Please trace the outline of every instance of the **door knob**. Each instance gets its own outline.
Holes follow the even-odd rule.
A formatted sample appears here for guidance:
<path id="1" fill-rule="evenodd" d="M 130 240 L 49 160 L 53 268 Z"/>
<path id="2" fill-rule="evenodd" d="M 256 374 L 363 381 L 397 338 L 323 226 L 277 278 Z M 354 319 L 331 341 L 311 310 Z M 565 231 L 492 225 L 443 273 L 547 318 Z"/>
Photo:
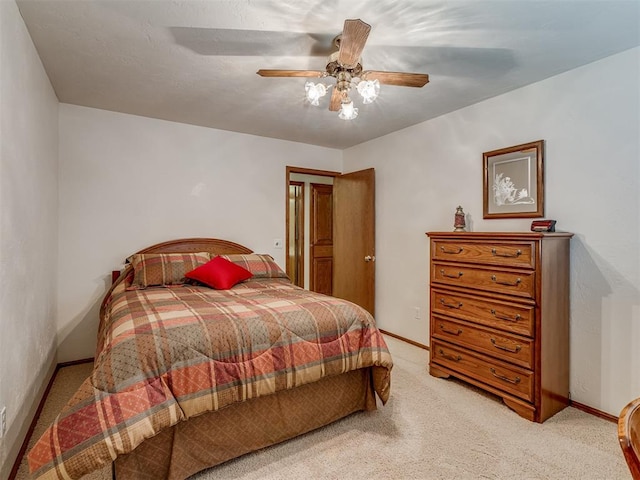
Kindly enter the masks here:
<path id="1" fill-rule="evenodd" d="M 364 257 L 365 262 L 368 262 L 375 261 L 375 256 L 372 256 L 368 255 Z"/>

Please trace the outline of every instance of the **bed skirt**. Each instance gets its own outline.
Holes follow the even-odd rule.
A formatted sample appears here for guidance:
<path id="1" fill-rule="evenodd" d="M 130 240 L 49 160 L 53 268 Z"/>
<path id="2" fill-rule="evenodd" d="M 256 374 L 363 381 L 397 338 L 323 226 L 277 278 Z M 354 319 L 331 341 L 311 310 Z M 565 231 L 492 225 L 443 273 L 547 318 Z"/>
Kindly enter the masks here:
<path id="1" fill-rule="evenodd" d="M 250 452 L 279 443 L 333 422 L 357 411 L 376 409 L 375 395 L 372 386 L 372 369 L 361 369 L 336 376 L 328 377 L 314 383 L 229 406 L 215 412 L 209 412 L 180 423 L 145 441 L 129 454 L 118 457 L 114 463 L 114 477 L 118 480 L 182 480 L 198 472 Z"/>

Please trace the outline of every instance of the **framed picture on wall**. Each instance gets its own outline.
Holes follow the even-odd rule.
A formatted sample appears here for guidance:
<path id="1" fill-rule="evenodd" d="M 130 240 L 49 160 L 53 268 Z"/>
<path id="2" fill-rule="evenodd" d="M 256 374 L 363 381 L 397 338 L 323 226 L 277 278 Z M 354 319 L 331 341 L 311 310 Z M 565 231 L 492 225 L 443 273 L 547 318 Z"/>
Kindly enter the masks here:
<path id="1" fill-rule="evenodd" d="M 487 219 L 504 218 L 525 218 L 542 217 L 544 213 L 544 181 L 543 173 L 544 139 L 533 142 L 483 153 L 484 170 L 483 203 L 483 218 Z"/>

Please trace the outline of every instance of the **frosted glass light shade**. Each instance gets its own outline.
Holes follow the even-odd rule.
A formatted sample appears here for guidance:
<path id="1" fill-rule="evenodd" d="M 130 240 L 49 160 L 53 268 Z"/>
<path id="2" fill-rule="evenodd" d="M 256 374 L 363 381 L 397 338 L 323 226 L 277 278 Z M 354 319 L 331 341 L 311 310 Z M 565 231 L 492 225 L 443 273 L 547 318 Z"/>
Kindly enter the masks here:
<path id="1" fill-rule="evenodd" d="M 310 105 L 319 106 L 319 99 L 327 94 L 327 90 L 326 86 L 320 83 L 315 84 L 309 81 L 305 83 L 306 99 L 312 104 Z"/>
<path id="2" fill-rule="evenodd" d="M 368 104 L 373 102 L 378 96 L 380 88 L 380 82 L 376 79 L 374 80 L 364 80 L 358 83 L 357 88 L 358 93 L 362 96 L 364 104 Z"/>
<path id="3" fill-rule="evenodd" d="M 352 101 L 341 104 L 341 108 L 338 115 L 339 118 L 345 120 L 350 120 L 355 119 L 358 115 L 358 108 L 355 108 Z"/>

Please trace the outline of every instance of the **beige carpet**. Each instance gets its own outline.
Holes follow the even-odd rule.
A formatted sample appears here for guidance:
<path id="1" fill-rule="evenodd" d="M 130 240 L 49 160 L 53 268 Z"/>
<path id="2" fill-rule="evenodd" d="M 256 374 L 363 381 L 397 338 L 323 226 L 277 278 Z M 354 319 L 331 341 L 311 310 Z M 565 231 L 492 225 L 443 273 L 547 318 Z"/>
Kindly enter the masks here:
<path id="1" fill-rule="evenodd" d="M 386 336 L 395 364 L 392 377 L 392 394 L 389 403 L 375 412 L 355 414 L 341 421 L 285 443 L 253 453 L 193 476 L 190 480 L 236 479 L 469 479 L 631 479 L 618 444 L 616 425 L 570 407 L 540 425 L 524 420 L 510 410 L 498 399 L 460 382 L 433 378 L 427 372 L 428 352 Z M 36 439 L 75 389 L 90 372 L 90 364 L 60 369 L 34 434 Z M 84 477 L 91 480 L 110 480 L 110 468 Z M 23 461 L 17 479 L 29 478 Z"/>

